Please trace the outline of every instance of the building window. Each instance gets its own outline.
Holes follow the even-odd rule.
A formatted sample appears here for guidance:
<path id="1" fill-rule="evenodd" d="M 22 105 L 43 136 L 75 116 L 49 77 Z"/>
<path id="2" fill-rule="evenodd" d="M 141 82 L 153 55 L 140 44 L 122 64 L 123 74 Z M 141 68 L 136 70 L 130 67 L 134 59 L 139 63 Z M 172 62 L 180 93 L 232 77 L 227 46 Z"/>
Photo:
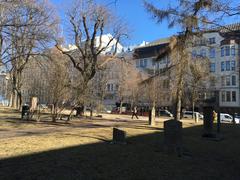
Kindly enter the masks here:
<path id="1" fill-rule="evenodd" d="M 232 102 L 236 102 L 236 91 L 232 91 Z"/>
<path id="2" fill-rule="evenodd" d="M 209 38 L 209 44 L 215 44 L 216 43 L 215 38 L 214 36 L 213 38 Z"/>
<path id="3" fill-rule="evenodd" d="M 107 84 L 107 91 L 111 91 L 109 90 L 111 89 L 110 84 Z"/>
<path id="4" fill-rule="evenodd" d="M 147 67 L 147 59 L 144 59 L 144 67 Z"/>
<path id="5" fill-rule="evenodd" d="M 144 67 L 144 60 L 142 58 L 140 61 L 140 67 Z"/>
<path id="6" fill-rule="evenodd" d="M 231 49 L 231 55 L 234 56 L 235 56 L 235 46 L 232 46 Z"/>
<path id="7" fill-rule="evenodd" d="M 223 58 L 224 54 L 224 47 L 221 47 L 221 55 Z"/>
<path id="8" fill-rule="evenodd" d="M 225 76 L 222 76 L 221 79 L 221 85 L 224 86 L 225 86 Z"/>
<path id="9" fill-rule="evenodd" d="M 200 52 L 200 56 L 202 57 L 206 57 L 206 50 L 204 49 L 203 48 Z"/>
<path id="10" fill-rule="evenodd" d="M 107 91 L 113 91 L 114 89 L 113 88 L 113 84 L 107 84 Z"/>
<path id="11" fill-rule="evenodd" d="M 236 86 L 236 76 L 233 75 L 232 78 L 232 86 Z"/>
<path id="12" fill-rule="evenodd" d="M 226 101 L 229 102 L 231 101 L 231 91 L 226 91 Z"/>
<path id="13" fill-rule="evenodd" d="M 215 48 L 210 48 L 209 53 L 209 57 L 211 58 L 215 58 Z"/>
<path id="14" fill-rule="evenodd" d="M 226 71 L 230 71 L 230 61 L 226 61 Z"/>
<path id="15" fill-rule="evenodd" d="M 226 79 L 226 86 L 230 86 L 230 76 L 227 76 Z"/>
<path id="16" fill-rule="evenodd" d="M 226 91 L 221 92 L 222 98 L 222 102 L 225 102 L 226 101 L 226 97 L 225 92 Z"/>
<path id="17" fill-rule="evenodd" d="M 235 61 L 231 61 L 231 70 L 234 71 L 235 71 L 235 67 L 236 65 Z"/>
<path id="18" fill-rule="evenodd" d="M 193 50 L 192 53 L 192 58 L 194 58 L 198 55 L 197 54 L 196 50 Z"/>
<path id="19" fill-rule="evenodd" d="M 167 59 L 166 55 L 163 59 L 163 64 L 166 64 L 167 63 Z"/>
<path id="20" fill-rule="evenodd" d="M 225 46 L 225 56 L 230 56 L 230 46 Z"/>
<path id="21" fill-rule="evenodd" d="M 223 62 L 221 62 L 221 71 L 224 71 L 225 69 L 225 63 Z"/>
<path id="22" fill-rule="evenodd" d="M 210 72 L 215 72 L 215 63 L 211 63 L 210 66 Z"/>
<path id="23" fill-rule="evenodd" d="M 119 85 L 117 83 L 115 86 L 115 90 L 118 91 L 119 87 Z"/>
<path id="24" fill-rule="evenodd" d="M 139 60 L 136 60 L 136 66 L 138 69 L 139 65 Z"/>
<path id="25" fill-rule="evenodd" d="M 156 66 L 154 65 L 156 64 L 154 59 L 152 59 L 152 66 Z"/>

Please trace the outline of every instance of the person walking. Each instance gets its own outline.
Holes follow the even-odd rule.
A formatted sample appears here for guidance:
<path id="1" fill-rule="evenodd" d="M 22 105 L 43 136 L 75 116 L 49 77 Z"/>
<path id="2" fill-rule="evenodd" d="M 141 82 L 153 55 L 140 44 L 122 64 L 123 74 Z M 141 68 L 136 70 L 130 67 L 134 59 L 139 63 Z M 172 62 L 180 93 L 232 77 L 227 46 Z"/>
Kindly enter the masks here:
<path id="1" fill-rule="evenodd" d="M 213 110 L 213 122 L 217 122 L 217 114 L 215 110 Z"/>
<path id="2" fill-rule="evenodd" d="M 137 112 L 137 106 L 134 106 L 132 113 L 132 120 L 134 116 L 138 119 Z"/>

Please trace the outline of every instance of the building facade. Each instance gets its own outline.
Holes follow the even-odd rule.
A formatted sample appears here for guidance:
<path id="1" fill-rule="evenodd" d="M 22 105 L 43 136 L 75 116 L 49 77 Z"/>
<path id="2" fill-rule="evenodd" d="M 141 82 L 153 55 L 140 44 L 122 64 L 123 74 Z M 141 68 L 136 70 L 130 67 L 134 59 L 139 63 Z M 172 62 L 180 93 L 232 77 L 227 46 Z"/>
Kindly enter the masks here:
<path id="1" fill-rule="evenodd" d="M 211 30 L 204 32 L 201 37 L 194 37 L 193 46 L 189 50 L 193 59 L 197 57 L 202 57 L 208 59 L 209 61 L 210 80 L 205 84 L 207 89 L 204 95 L 204 99 L 214 99 L 215 104 L 219 104 L 220 108 L 227 113 L 231 109 L 240 110 L 240 80 L 239 76 L 240 58 L 240 24 L 234 24 L 225 27 Z M 161 73 L 167 67 L 171 60 L 166 54 L 161 60 L 155 61 L 159 53 L 161 53 L 161 49 L 167 46 L 171 38 L 166 39 L 161 39 L 157 41 L 150 43 L 146 46 L 135 49 L 135 53 L 134 59 L 136 64 L 136 68 L 142 71 L 148 72 L 152 75 L 157 72 L 163 80 L 161 81 L 158 80 L 158 83 L 163 83 L 164 78 L 169 79 Z M 167 100 L 166 104 L 163 99 L 161 106 L 169 106 L 171 102 L 171 94 L 169 92 L 165 92 L 164 89 L 158 90 L 157 94 L 161 93 Z M 165 87 L 169 87 L 169 85 L 165 85 Z M 168 99 L 166 97 L 170 96 Z M 201 58 L 197 59 L 200 60 Z"/>
<path id="2" fill-rule="evenodd" d="M 209 91 L 216 99 L 216 103 L 219 103 L 219 105 L 223 111 L 228 111 L 229 108 L 238 110 L 240 107 L 240 87 L 239 80 L 240 44 L 240 24 L 235 24 L 227 26 L 226 28 L 217 29 L 204 33 L 200 39 L 196 38 L 194 47 L 192 50 L 192 56 L 194 57 L 198 56 L 207 57 L 210 62 L 210 71 L 211 75 L 214 79 L 214 81 L 209 83 Z"/>

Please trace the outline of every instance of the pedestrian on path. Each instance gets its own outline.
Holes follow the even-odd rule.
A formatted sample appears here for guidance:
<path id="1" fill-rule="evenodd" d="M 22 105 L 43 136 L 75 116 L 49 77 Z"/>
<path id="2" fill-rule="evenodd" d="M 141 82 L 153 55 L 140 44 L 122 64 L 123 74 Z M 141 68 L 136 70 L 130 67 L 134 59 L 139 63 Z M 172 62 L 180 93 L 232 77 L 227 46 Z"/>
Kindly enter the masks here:
<path id="1" fill-rule="evenodd" d="M 132 111 L 132 120 L 134 116 L 138 119 L 137 112 L 137 106 L 134 106 L 133 110 Z"/>

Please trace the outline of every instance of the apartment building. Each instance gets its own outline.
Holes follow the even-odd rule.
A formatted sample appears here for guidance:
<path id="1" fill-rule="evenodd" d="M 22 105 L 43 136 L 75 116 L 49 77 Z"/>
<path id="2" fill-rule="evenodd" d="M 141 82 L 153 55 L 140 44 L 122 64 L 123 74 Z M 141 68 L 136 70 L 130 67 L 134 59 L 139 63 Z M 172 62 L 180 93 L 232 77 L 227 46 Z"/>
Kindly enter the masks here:
<path id="1" fill-rule="evenodd" d="M 143 73 L 147 73 L 150 77 L 139 84 L 139 88 L 141 89 L 142 93 L 140 101 L 140 106 L 146 106 L 150 107 L 152 104 L 154 102 L 158 108 L 166 109 L 170 109 L 172 104 L 171 96 L 171 92 L 169 91 L 170 85 L 169 77 L 165 72 L 164 74 L 165 69 L 169 66 L 170 60 L 169 56 L 167 55 L 158 60 L 156 60 L 161 52 L 169 45 L 170 38 L 162 39 L 150 43 L 145 46 L 139 47 L 135 49 L 133 55 L 135 63 L 136 68 Z"/>
<path id="2" fill-rule="evenodd" d="M 212 81 L 206 82 L 206 85 L 208 93 L 205 94 L 205 99 L 213 99 L 214 103 L 219 105 L 223 111 L 229 111 L 229 109 L 234 109 L 236 112 L 240 107 L 240 81 L 239 77 L 240 57 L 240 24 L 233 24 L 222 28 L 218 28 L 206 31 L 205 31 L 201 37 L 194 37 L 193 47 L 189 50 L 191 54 L 193 59 L 198 56 L 208 58 L 210 63 L 210 68 L 209 66 Z M 134 58 L 135 60 L 136 66 L 139 70 L 144 71 L 149 73 L 153 76 L 154 73 L 163 71 L 168 65 L 171 60 L 167 55 L 160 60 L 156 62 L 155 60 L 160 52 L 164 48 L 168 45 L 170 38 L 161 39 L 151 43 L 143 47 L 137 48 L 135 50 L 135 54 Z M 164 97 L 169 100 L 166 104 L 164 102 L 161 106 L 168 106 L 171 98 L 166 98 L 171 95 L 167 92 Z M 165 93 L 163 89 L 162 89 L 156 93 Z M 161 73 L 161 76 L 164 80 L 164 77 Z"/>
<path id="3" fill-rule="evenodd" d="M 229 108 L 236 110 L 240 108 L 240 92 L 239 79 L 240 41 L 240 24 L 232 24 L 224 28 L 220 28 L 205 32 L 201 38 L 196 38 L 195 45 L 192 50 L 192 54 L 193 58 L 197 56 L 207 57 L 210 62 L 210 71 L 211 75 L 215 78 L 215 82 L 209 83 L 209 89 L 212 94 L 217 98 L 216 103 L 219 103 L 219 105 L 223 111 L 228 111 Z"/>

